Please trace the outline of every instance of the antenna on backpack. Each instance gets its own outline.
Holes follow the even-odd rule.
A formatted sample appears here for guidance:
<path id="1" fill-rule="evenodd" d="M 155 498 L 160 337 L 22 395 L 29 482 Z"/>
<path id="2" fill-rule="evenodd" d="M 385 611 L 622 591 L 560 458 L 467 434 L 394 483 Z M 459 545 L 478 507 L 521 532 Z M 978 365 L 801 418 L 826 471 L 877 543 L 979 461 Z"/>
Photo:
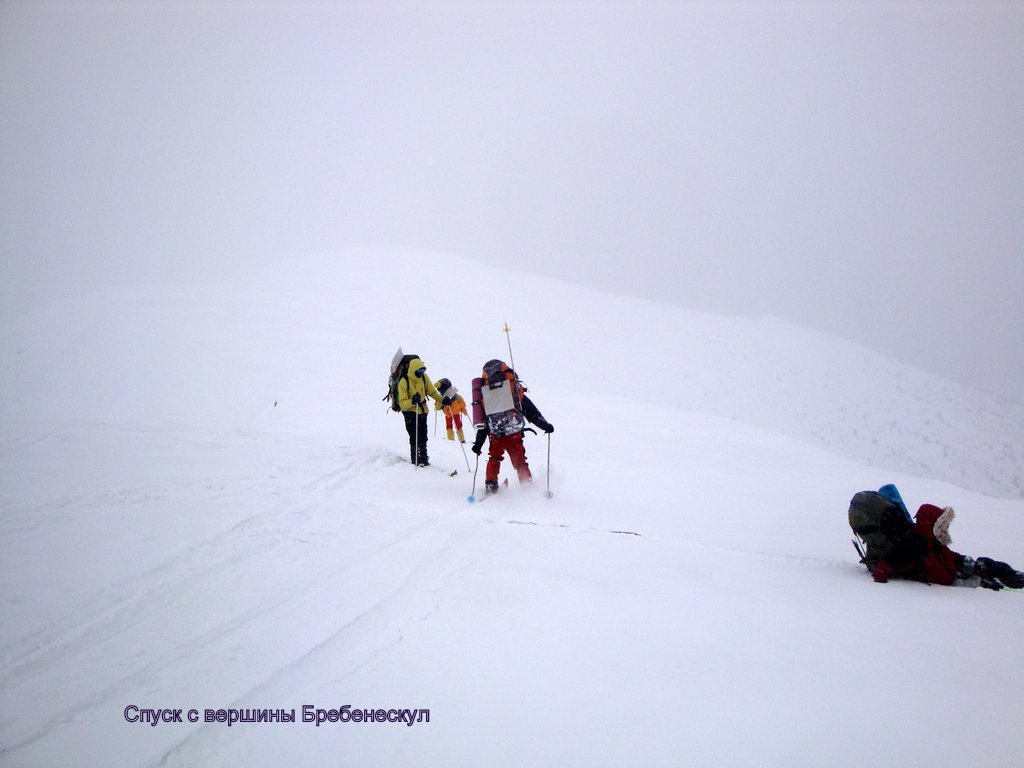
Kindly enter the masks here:
<path id="1" fill-rule="evenodd" d="M 510 329 L 506 321 L 504 325 L 503 331 L 506 333 L 509 352 L 509 358 L 510 366 L 515 372 L 516 368 L 514 362 L 510 340 Z M 518 378 L 518 373 L 516 371 L 516 377 Z"/>

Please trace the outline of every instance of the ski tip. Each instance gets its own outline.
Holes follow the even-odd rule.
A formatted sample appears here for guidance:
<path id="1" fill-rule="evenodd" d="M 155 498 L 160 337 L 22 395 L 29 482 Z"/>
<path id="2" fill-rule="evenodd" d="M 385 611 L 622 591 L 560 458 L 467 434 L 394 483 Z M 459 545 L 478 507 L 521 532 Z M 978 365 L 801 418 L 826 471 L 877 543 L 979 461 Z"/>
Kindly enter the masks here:
<path id="1" fill-rule="evenodd" d="M 473 503 L 477 500 L 476 499 L 474 495 L 471 495 L 467 497 L 467 502 L 469 503 Z"/>

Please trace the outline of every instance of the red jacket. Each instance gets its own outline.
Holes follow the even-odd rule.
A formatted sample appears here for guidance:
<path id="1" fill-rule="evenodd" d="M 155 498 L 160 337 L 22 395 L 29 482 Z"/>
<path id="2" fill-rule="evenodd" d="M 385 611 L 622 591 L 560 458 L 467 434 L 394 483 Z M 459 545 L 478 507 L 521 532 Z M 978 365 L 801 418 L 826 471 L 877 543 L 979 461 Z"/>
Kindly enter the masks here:
<path id="1" fill-rule="evenodd" d="M 934 532 L 935 523 L 943 513 L 942 509 L 930 504 L 923 504 L 915 516 L 915 525 L 912 532 L 921 537 L 928 549 L 918 565 L 918 573 L 916 578 L 934 584 L 951 585 L 957 577 L 957 571 L 963 560 L 963 556 L 938 541 Z"/>
<path id="2" fill-rule="evenodd" d="M 893 576 L 944 585 L 953 585 L 964 557 L 939 541 L 935 534 L 935 525 L 944 510 L 934 505 L 924 503 L 915 515 L 915 524 L 890 556 L 876 564 L 873 574 L 876 581 L 884 582 Z"/>

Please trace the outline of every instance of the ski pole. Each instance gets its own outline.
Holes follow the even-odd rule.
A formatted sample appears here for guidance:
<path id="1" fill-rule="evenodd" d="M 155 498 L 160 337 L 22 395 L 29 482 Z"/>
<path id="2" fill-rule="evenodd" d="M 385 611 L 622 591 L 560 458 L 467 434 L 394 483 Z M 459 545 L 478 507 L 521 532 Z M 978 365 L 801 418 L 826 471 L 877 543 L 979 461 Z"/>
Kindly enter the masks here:
<path id="1" fill-rule="evenodd" d="M 506 334 L 509 352 L 510 367 L 515 371 L 516 369 L 510 341 L 510 329 L 506 321 L 503 330 Z"/>
<path id="2" fill-rule="evenodd" d="M 472 503 L 476 501 L 475 496 L 475 487 L 479 462 L 479 454 L 476 454 L 476 461 L 474 469 L 472 490 L 471 494 L 467 499 L 468 502 Z"/>
<path id="3" fill-rule="evenodd" d="M 466 453 L 464 445 L 464 441 L 460 441 L 459 443 L 463 453 L 467 466 L 467 471 L 469 471 L 470 467 L 467 454 Z M 475 482 L 474 484 L 474 491 L 475 489 Z"/>
<path id="4" fill-rule="evenodd" d="M 547 458 L 546 481 L 546 485 L 545 498 L 552 498 L 553 494 L 550 489 L 550 457 L 551 433 L 547 432 Z"/>

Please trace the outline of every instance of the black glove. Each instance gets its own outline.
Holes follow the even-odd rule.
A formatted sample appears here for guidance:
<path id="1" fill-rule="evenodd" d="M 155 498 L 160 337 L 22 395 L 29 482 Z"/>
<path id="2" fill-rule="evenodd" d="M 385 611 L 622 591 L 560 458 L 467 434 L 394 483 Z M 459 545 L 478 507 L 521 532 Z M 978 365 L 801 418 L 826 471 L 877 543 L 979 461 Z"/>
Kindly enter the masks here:
<path id="1" fill-rule="evenodd" d="M 1005 586 L 997 580 L 982 577 L 981 579 L 980 586 L 984 588 L 990 589 L 996 591 L 1002 590 Z"/>
<path id="2" fill-rule="evenodd" d="M 537 425 L 541 430 L 547 434 L 553 433 L 554 429 L 553 425 L 546 421 L 538 421 Z"/>
<path id="3" fill-rule="evenodd" d="M 414 406 L 419 405 L 422 399 L 420 394 L 416 394 L 412 397 L 411 401 Z"/>
<path id="4" fill-rule="evenodd" d="M 487 432 L 481 429 L 477 431 L 477 434 L 472 447 L 472 452 L 478 456 L 481 454 L 483 444 L 487 436 Z"/>
<path id="5" fill-rule="evenodd" d="M 441 402 L 443 407 L 445 407 L 449 406 L 451 402 L 451 398 L 447 397 L 443 397 Z"/>

